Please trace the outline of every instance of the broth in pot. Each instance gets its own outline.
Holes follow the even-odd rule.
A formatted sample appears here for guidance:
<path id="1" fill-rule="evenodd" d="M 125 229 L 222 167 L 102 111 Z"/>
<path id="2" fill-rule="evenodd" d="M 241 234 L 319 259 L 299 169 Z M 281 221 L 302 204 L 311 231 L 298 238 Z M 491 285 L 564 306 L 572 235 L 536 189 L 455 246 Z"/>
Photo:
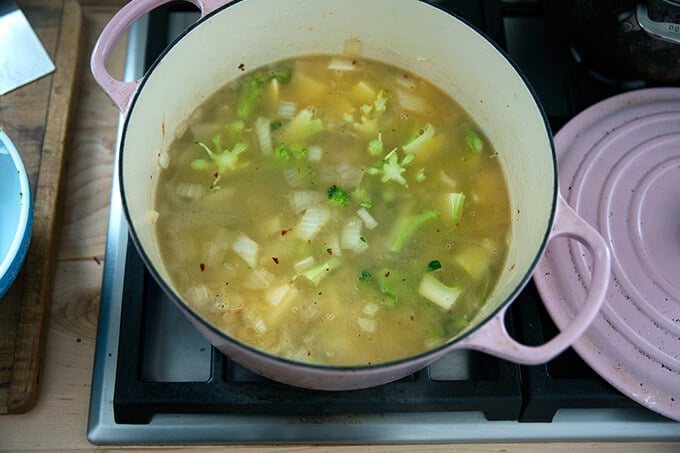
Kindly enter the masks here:
<path id="1" fill-rule="evenodd" d="M 296 361 L 335 366 L 367 365 L 388 362 L 419 354 L 448 342 L 469 324 L 495 286 L 506 260 L 511 226 L 510 204 L 506 180 L 495 150 L 467 113 L 443 91 L 415 74 L 375 60 L 337 55 L 311 55 L 282 61 L 244 73 L 205 101 L 179 129 L 169 149 L 158 156 L 162 169 L 151 219 L 155 224 L 158 247 L 175 289 L 194 310 L 227 335 L 267 353 Z"/>

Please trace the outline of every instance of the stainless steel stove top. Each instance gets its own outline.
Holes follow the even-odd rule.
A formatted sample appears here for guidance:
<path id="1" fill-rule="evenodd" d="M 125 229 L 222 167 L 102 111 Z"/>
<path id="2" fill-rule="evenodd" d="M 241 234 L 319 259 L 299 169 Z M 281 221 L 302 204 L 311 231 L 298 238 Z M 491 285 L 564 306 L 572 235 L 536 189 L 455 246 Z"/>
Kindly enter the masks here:
<path id="1" fill-rule="evenodd" d="M 332 411 L 320 413 L 277 415 L 277 403 L 272 400 L 267 411 L 243 413 L 157 413 L 144 420 L 133 423 L 119 420 L 114 411 L 114 396 L 119 364 L 120 333 L 126 265 L 128 257 L 128 231 L 121 204 L 116 167 L 114 177 L 90 410 L 88 439 L 95 444 L 282 443 L 309 443 L 320 444 L 471 442 L 585 440 L 680 440 L 680 425 L 637 406 L 603 409 L 559 409 L 550 422 L 532 422 L 512 420 L 492 420 L 482 411 L 390 411 L 334 415 Z M 143 333 L 145 349 L 149 351 L 138 377 L 143 382 L 201 382 L 211 379 L 211 347 L 188 323 L 159 291 L 154 297 L 152 326 Z M 136 23 L 130 31 L 125 78 L 131 80 L 142 76 L 145 67 L 149 25 L 147 17 Z M 470 378 L 467 364 L 472 358 L 467 352 L 454 352 L 427 369 L 428 379 L 453 383 Z M 180 11 L 168 17 L 168 36 L 175 36 L 195 20 L 196 13 Z M 560 100 L 545 98 L 558 113 L 565 109 Z M 505 23 L 508 35 L 521 28 L 521 23 Z M 245 380 L 257 383 L 257 377 L 246 375 Z M 173 332 L 171 339 L 166 332 Z"/>

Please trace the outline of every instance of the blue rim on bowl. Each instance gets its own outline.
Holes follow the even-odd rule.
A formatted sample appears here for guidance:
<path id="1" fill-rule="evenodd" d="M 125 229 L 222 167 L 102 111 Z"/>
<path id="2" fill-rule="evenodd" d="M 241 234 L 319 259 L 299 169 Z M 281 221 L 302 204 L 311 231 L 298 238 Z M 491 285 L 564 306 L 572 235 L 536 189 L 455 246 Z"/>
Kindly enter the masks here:
<path id="1" fill-rule="evenodd" d="M 21 156 L 12 142 L 4 131 L 0 129 L 0 287 L 0 299 L 4 296 L 16 278 L 26 257 L 31 236 L 33 211 L 29 180 Z"/>

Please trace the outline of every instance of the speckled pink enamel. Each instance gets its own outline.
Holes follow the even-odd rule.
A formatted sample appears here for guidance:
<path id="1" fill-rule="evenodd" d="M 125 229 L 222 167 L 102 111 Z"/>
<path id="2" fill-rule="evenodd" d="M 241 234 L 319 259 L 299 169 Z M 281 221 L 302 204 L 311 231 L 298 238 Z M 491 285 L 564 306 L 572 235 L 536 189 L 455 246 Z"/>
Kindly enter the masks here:
<path id="1" fill-rule="evenodd" d="M 591 367 L 623 393 L 650 409 L 680 421 L 680 88 L 658 88 L 634 91 L 611 98 L 589 108 L 570 121 L 555 137 L 560 186 L 565 197 L 579 215 L 598 229 L 612 249 L 612 276 L 601 313 L 573 347 Z M 563 242 L 550 245 L 535 274 L 536 284 L 548 310 L 559 327 L 566 325 L 569 317 L 553 308 L 561 305 L 577 310 L 575 302 L 584 296 L 591 277 L 590 262 L 580 245 Z"/>

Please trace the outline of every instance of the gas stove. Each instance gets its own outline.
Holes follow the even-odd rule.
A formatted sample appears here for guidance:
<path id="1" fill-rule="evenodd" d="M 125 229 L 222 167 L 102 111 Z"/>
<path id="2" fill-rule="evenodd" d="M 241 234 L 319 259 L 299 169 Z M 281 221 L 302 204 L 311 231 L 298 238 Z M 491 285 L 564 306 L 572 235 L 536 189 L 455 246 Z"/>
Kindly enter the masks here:
<path id="1" fill-rule="evenodd" d="M 636 404 L 601 379 L 571 348 L 544 366 L 521 366 L 474 351 L 454 351 L 425 369 L 398 381 L 369 389 L 340 392 L 328 392 L 298 389 L 268 380 L 249 371 L 215 350 L 188 322 L 154 282 L 129 239 L 119 193 L 118 171 L 114 168 L 114 176 L 87 439 L 96 444 L 300 443 L 328 444 L 589 440 L 680 440 L 680 425 Z M 602 81 L 576 62 L 569 50 L 552 31 L 540 1 L 485 1 L 444 0 L 430 2 L 465 19 L 505 49 L 533 86 L 547 114 L 554 133 L 580 110 L 601 100 L 645 83 Z M 158 9 L 137 22 L 130 31 L 125 77 L 129 81 L 141 77 L 165 47 L 199 17 L 197 11 L 175 3 Z M 505 323 L 512 334 L 526 344 L 539 344 L 556 332 L 532 283 L 517 298 Z"/>

